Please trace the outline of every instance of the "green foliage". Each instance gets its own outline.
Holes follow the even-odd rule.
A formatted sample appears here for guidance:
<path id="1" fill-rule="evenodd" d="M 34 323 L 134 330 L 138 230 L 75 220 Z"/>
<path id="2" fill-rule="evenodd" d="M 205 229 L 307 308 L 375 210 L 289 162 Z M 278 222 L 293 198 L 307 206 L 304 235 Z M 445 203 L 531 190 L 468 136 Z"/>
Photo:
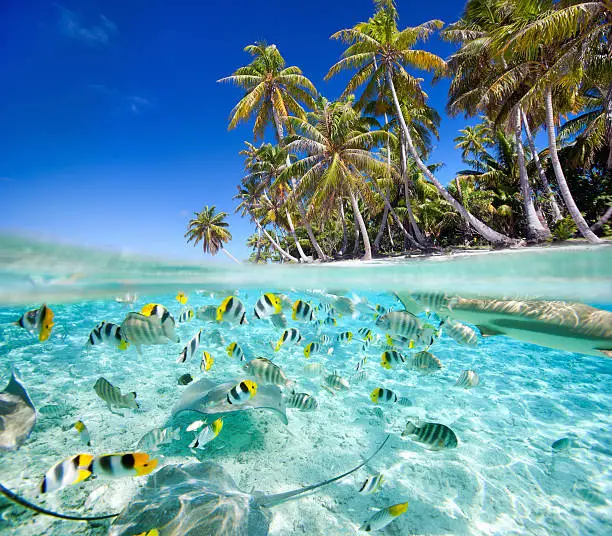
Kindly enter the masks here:
<path id="1" fill-rule="evenodd" d="M 557 223 L 552 231 L 553 236 L 556 240 L 561 241 L 565 241 L 570 239 L 576 234 L 577 230 L 576 224 L 569 215 L 558 222 Z"/>

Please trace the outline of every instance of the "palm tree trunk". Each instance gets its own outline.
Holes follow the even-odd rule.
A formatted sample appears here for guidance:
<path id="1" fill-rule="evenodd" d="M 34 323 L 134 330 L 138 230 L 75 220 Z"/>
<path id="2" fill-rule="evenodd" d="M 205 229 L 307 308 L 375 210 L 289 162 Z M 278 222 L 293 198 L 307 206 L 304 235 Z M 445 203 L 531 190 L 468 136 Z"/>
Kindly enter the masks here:
<path id="1" fill-rule="evenodd" d="M 301 259 L 304 262 L 308 262 L 308 259 L 303 250 L 299 242 L 299 240 L 296 234 L 291 216 L 288 209 L 285 208 L 286 215 L 291 234 Z"/>
<path id="2" fill-rule="evenodd" d="M 242 264 L 239 260 L 234 257 L 227 249 L 222 246 L 221 245 L 221 250 L 231 259 L 236 263 L 238 264 Z"/>
<path id="3" fill-rule="evenodd" d="M 546 126 L 549 144 L 549 152 L 553 169 L 558 183 L 561 194 L 570 215 L 576 224 L 579 231 L 589 242 L 594 244 L 602 242 L 590 229 L 587 223 L 577 207 L 567 184 L 558 156 L 556 145 L 556 137 L 552 97 L 552 90 L 549 85 L 545 91 Z"/>
<path id="4" fill-rule="evenodd" d="M 401 220 L 393 208 L 385 192 L 380 189 L 377 184 L 375 180 L 372 180 L 370 184 L 374 187 L 373 188 L 383 199 L 386 207 L 388 207 L 391 214 L 404 235 L 407 241 L 414 247 L 418 249 L 423 249 L 423 246 L 416 242 L 414 238 L 410 235 L 404 226 Z"/>
<path id="5" fill-rule="evenodd" d="M 354 213 L 356 222 L 359 226 L 362 235 L 365 253 L 362 259 L 365 260 L 372 260 L 372 252 L 369 238 L 365 224 L 361 213 L 359 210 L 357 200 L 354 193 L 350 190 L 349 195 Z"/>
<path id="6" fill-rule="evenodd" d="M 443 198 L 454 207 L 463 219 L 468 223 L 485 239 L 495 244 L 505 245 L 516 243 L 516 241 L 492 229 L 474 216 L 468 211 L 454 198 L 449 193 L 435 177 L 421 159 L 414 146 L 411 136 L 404 119 L 393 81 L 390 67 L 387 67 L 386 77 L 393 97 L 394 103 L 400 124 L 405 136 L 407 145 L 410 152 L 417 165 L 425 175 L 436 187 Z"/>
<path id="7" fill-rule="evenodd" d="M 536 167 L 552 212 L 553 219 L 553 223 L 556 223 L 563 218 L 555 195 L 551 187 L 539 158 L 539 155 L 536 149 L 534 140 L 530 130 L 525 112 L 521 109 L 523 124 Z"/>
<path id="8" fill-rule="evenodd" d="M 256 252 L 255 263 L 259 263 L 260 258 L 261 254 L 261 229 L 257 228 L 258 233 L 258 237 L 256 247 Z"/>
<path id="9" fill-rule="evenodd" d="M 394 243 L 391 231 L 391 224 L 387 225 L 387 229 L 390 242 L 392 248 L 394 249 Z"/>
<path id="10" fill-rule="evenodd" d="M 346 252 L 348 245 L 348 234 L 346 220 L 343 205 L 343 200 L 339 198 L 339 204 L 340 214 L 342 222 L 343 232 L 343 236 L 341 250 L 342 255 L 346 254 Z"/>
<path id="11" fill-rule="evenodd" d="M 404 193 L 407 212 L 410 224 L 416 240 L 419 244 L 426 245 L 427 241 L 425 237 L 422 233 L 417 223 L 413 213 L 410 198 L 410 182 L 407 171 L 407 157 L 405 143 L 402 136 L 400 149 L 401 167 L 402 177 L 404 184 Z"/>
<path id="12" fill-rule="evenodd" d="M 356 221 L 355 220 L 354 231 L 354 243 L 352 253 L 352 257 L 356 257 L 358 253 L 359 249 L 359 243 L 360 233 L 358 225 Z"/>
<path id="13" fill-rule="evenodd" d="M 520 108 L 517 108 L 514 120 L 515 135 L 517 148 L 517 154 L 521 194 L 526 219 L 527 229 L 527 238 L 532 241 L 540 242 L 550 238 L 550 232 L 546 230 L 540 221 L 536 212 L 532 196 L 532 192 L 527 171 L 522 138 L 522 125 Z"/>
<path id="14" fill-rule="evenodd" d="M 386 226 L 387 228 L 387 223 L 389 211 L 387 205 L 385 205 L 382 218 L 381 224 L 373 245 L 373 251 L 378 252 L 379 250 L 380 242 L 384 233 Z"/>
<path id="15" fill-rule="evenodd" d="M 331 260 L 322 250 L 315 237 L 311 226 L 309 222 L 301 199 L 297 199 L 296 204 L 303 224 L 308 235 L 310 241 L 318 256 L 322 260 Z M 279 142 L 282 143 L 284 139 L 284 134 L 281 122 L 275 109 L 273 110 L 274 121 L 277 131 Z M 296 179 L 292 177 L 290 179 L 293 190 L 296 190 L 297 184 Z M 289 155 L 287 155 L 287 166 L 291 166 Z"/>
<path id="16" fill-rule="evenodd" d="M 299 260 L 291 255 L 282 248 L 274 239 L 268 232 L 265 228 L 264 229 L 256 218 L 254 220 L 257 226 L 264 234 L 270 241 L 272 245 L 279 253 L 284 259 L 290 260 L 297 263 Z"/>
<path id="17" fill-rule="evenodd" d="M 610 206 L 598 221 L 589 228 L 593 231 L 596 231 L 603 227 L 612 216 L 612 206 Z"/>

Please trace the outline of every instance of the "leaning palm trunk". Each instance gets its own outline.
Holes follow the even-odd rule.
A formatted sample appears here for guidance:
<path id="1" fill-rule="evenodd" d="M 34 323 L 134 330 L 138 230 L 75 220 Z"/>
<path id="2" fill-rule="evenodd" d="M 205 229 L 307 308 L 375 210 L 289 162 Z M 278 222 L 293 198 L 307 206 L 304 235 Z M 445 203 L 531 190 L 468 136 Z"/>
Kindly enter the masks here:
<path id="1" fill-rule="evenodd" d="M 242 264 L 239 260 L 234 257 L 227 249 L 222 246 L 221 245 L 221 250 L 231 259 L 236 263 L 238 264 Z"/>
<path id="2" fill-rule="evenodd" d="M 262 229 L 258 228 L 258 237 L 256 247 L 256 252 L 255 263 L 259 263 L 259 262 L 261 255 L 261 241 L 262 243 L 261 236 L 261 230 Z"/>
<path id="3" fill-rule="evenodd" d="M 495 244 L 505 245 L 516 243 L 516 241 L 492 229 L 474 216 L 462 205 L 454 198 L 450 194 L 435 177 L 421 159 L 413 143 L 412 138 L 405 122 L 392 78 L 392 72 L 388 66 L 386 75 L 400 124 L 404 134 L 408 148 L 417 165 L 425 175 L 434 185 L 445 200 L 453 206 L 464 220 L 468 223 L 485 239 Z"/>
<path id="4" fill-rule="evenodd" d="M 322 260 L 331 260 L 322 250 L 317 241 L 311 226 L 307 218 L 307 215 L 301 199 L 297 199 L 296 202 L 297 207 L 304 226 L 308 235 L 310 241 L 318 256 Z M 283 142 L 284 138 L 284 134 L 281 122 L 274 108 L 274 121 L 277 131 L 279 142 Z M 292 189 L 295 191 L 297 187 L 297 183 L 293 177 L 290 178 Z M 287 167 L 291 164 L 289 156 L 287 154 Z"/>
<path id="5" fill-rule="evenodd" d="M 591 231 L 596 231 L 602 228 L 612 216 L 612 206 L 610 206 L 598 221 L 590 227 Z"/>
<path id="6" fill-rule="evenodd" d="M 378 253 L 379 249 L 381 240 L 387 225 L 389 210 L 387 205 L 385 205 L 382 218 L 381 224 L 373 245 L 373 251 Z"/>
<path id="7" fill-rule="evenodd" d="M 308 259 L 303 250 L 299 242 L 299 240 L 296 234 L 292 219 L 288 209 L 286 207 L 285 210 L 288 224 L 290 229 L 290 232 L 294 241 L 299 254 L 300 258 L 303 262 L 308 262 Z"/>
<path id="8" fill-rule="evenodd" d="M 550 232 L 545 229 L 538 217 L 533 201 L 531 188 L 527 171 L 522 138 L 521 111 L 517 108 L 514 120 L 515 133 L 517 148 L 517 155 L 519 171 L 520 185 L 523 206 L 527 222 L 527 238 L 533 241 L 540 242 L 550 238 Z"/>
<path id="9" fill-rule="evenodd" d="M 545 100 L 546 124 L 549 146 L 549 152 L 552 165 L 562 197 L 570 215 L 576 224 L 579 231 L 590 243 L 601 243 L 601 241 L 590 229 L 587 223 L 577 207 L 567 184 L 558 156 L 556 144 L 556 137 L 552 97 L 552 90 L 549 85 L 545 90 Z"/>
<path id="10" fill-rule="evenodd" d="M 346 252 L 348 245 L 348 233 L 343 204 L 342 199 L 339 199 L 339 203 L 340 215 L 342 223 L 343 230 L 343 234 L 341 250 L 341 254 L 344 255 Z"/>
<path id="11" fill-rule="evenodd" d="M 410 182 L 407 172 L 407 153 L 404 138 L 401 141 L 400 154 L 402 170 L 402 177 L 404 184 L 404 191 L 406 207 L 409 221 L 417 242 L 422 245 L 426 245 L 427 240 L 420 230 L 413 213 L 410 198 Z"/>
<path id="12" fill-rule="evenodd" d="M 534 140 L 529 127 L 526 115 L 521 109 L 523 124 L 533 158 L 536 167 L 548 201 L 549 202 L 553 218 L 553 223 L 556 223 L 563 218 L 554 193 L 547 178 L 545 171 L 540 161 L 538 153 L 536 149 Z"/>
<path id="13" fill-rule="evenodd" d="M 274 239 L 268 232 L 265 228 L 264 229 L 256 218 L 254 220 L 257 226 L 265 235 L 270 241 L 272 245 L 279 253 L 284 259 L 290 260 L 297 263 L 299 260 L 291 255 L 282 248 Z"/>
<path id="14" fill-rule="evenodd" d="M 407 241 L 414 247 L 418 249 L 423 249 L 423 246 L 416 242 L 414 238 L 410 235 L 404 226 L 401 220 L 392 206 L 386 194 L 377 185 L 375 179 L 370 183 L 374 190 L 382 197 L 386 207 L 388 208 L 394 219 L 397 224 L 404 235 Z"/>
<path id="15" fill-rule="evenodd" d="M 354 193 L 350 190 L 349 195 L 354 213 L 356 223 L 358 224 L 362 235 L 365 253 L 362 260 L 372 260 L 372 252 L 369 238 L 365 224 L 361 213 L 358 207 L 357 200 Z"/>

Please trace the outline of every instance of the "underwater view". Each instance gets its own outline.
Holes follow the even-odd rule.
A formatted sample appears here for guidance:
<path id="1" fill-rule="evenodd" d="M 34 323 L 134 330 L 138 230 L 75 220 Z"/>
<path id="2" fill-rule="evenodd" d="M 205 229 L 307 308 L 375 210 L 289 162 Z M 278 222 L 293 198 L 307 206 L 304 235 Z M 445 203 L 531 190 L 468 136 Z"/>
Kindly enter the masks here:
<path id="1" fill-rule="evenodd" d="M 0 480 L 5 497 L 0 500 L 0 534 L 223 535 L 355 534 L 366 530 L 393 534 L 605 534 L 612 520 L 610 460 L 612 455 L 612 284 L 612 249 L 607 246 L 491 253 L 486 255 L 436 257 L 393 263 L 236 269 L 214 286 L 216 267 L 159 264 L 139 282 L 136 267 L 145 261 L 106 254 L 34 245 L 15 250 L 6 240 L 0 280 L 0 372 L 7 387 L 0 394 Z M 415 270 L 436 272 L 441 292 L 422 287 Z M 526 264 L 535 270 L 524 274 L 521 293 L 503 291 Z M 26 272 L 30 293 L 21 303 L 16 299 L 16 280 Z M 573 278 L 587 300 L 567 300 Z M 577 260 L 588 271 L 571 272 Z M 492 263 L 500 270 L 481 275 Z M 57 519 L 62 514 L 89 521 Z M 273 274 L 276 282 L 260 280 Z"/>

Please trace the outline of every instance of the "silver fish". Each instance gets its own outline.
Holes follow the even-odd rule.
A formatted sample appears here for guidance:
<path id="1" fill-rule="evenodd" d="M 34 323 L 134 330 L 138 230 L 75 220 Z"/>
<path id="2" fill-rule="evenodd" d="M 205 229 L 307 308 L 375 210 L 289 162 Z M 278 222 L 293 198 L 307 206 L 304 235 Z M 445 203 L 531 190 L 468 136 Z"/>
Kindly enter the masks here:
<path id="1" fill-rule="evenodd" d="M 468 326 L 452 319 L 446 319 L 442 325 L 442 331 L 459 344 L 470 347 L 476 347 L 478 344 L 478 337 L 475 331 Z"/>
<path id="2" fill-rule="evenodd" d="M 292 380 L 288 379 L 282 369 L 266 358 L 255 358 L 248 362 L 243 367 L 244 370 L 260 382 L 265 383 L 288 387 L 294 383 Z"/>
<path id="3" fill-rule="evenodd" d="M 467 389 L 475 387 L 479 384 L 479 376 L 475 371 L 471 370 L 464 370 L 460 375 L 455 385 Z"/>
<path id="4" fill-rule="evenodd" d="M 421 351 L 414 355 L 408 362 L 408 367 L 419 372 L 425 373 L 436 372 L 442 368 L 442 364 L 439 359 L 429 352 L 425 351 Z"/>
<path id="5" fill-rule="evenodd" d="M 334 372 L 334 373 L 325 376 L 324 381 L 327 386 L 335 390 L 343 391 L 345 390 L 349 390 L 350 388 L 349 382 Z"/>
<path id="6" fill-rule="evenodd" d="M 206 306 L 199 307 L 196 312 L 196 318 L 199 320 L 209 322 L 216 322 L 217 307 L 213 305 L 204 305 Z"/>
<path id="7" fill-rule="evenodd" d="M 419 319 L 415 316 L 407 312 L 397 311 L 393 311 L 379 317 L 376 322 L 376 327 L 385 333 L 389 333 L 390 335 L 404 337 L 410 339 L 416 339 L 422 328 Z"/>
<path id="8" fill-rule="evenodd" d="M 315 398 L 310 395 L 306 393 L 293 393 L 285 398 L 286 407 L 298 409 L 302 411 L 312 411 L 318 409 L 318 403 Z"/>
<path id="9" fill-rule="evenodd" d="M 123 395 L 120 389 L 114 386 L 104 378 L 102 376 L 95 382 L 94 389 L 96 393 L 101 399 L 105 401 L 110 411 L 114 413 L 111 407 L 138 409 L 139 405 L 136 401 L 136 393 L 133 392 Z"/>
<path id="10" fill-rule="evenodd" d="M 187 359 L 191 359 L 197 351 L 200 345 L 202 330 L 199 330 L 196 334 L 185 347 L 177 359 L 177 363 L 184 363 Z"/>
<path id="11" fill-rule="evenodd" d="M 443 424 L 426 422 L 418 426 L 413 423 L 408 421 L 402 437 L 408 437 L 425 445 L 432 450 L 448 449 L 457 447 L 458 443 L 457 435 L 447 426 Z"/>
<path id="12" fill-rule="evenodd" d="M 134 344 L 139 353 L 141 345 L 154 345 L 165 344 L 170 341 L 175 342 L 180 342 L 180 338 L 176 335 L 174 321 L 166 317 L 165 321 L 156 316 L 146 316 L 140 313 L 130 312 L 121 325 L 121 331 L 125 338 L 132 344 Z"/>
<path id="13" fill-rule="evenodd" d="M 172 441 L 180 439 L 180 428 L 176 428 L 172 430 L 169 428 L 156 428 L 146 433 L 139 441 L 137 445 L 137 450 L 148 451 L 157 449 L 159 446 L 171 443 Z"/>

